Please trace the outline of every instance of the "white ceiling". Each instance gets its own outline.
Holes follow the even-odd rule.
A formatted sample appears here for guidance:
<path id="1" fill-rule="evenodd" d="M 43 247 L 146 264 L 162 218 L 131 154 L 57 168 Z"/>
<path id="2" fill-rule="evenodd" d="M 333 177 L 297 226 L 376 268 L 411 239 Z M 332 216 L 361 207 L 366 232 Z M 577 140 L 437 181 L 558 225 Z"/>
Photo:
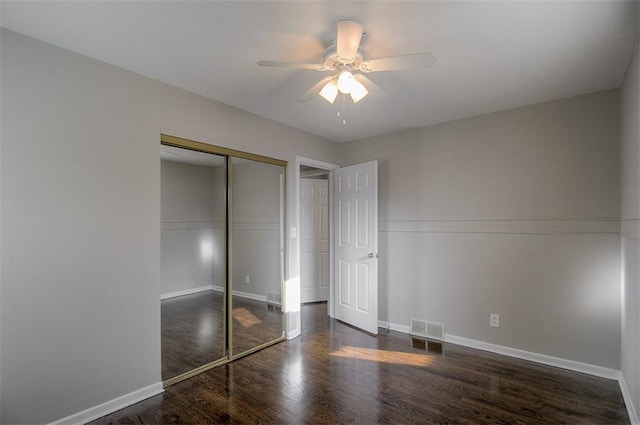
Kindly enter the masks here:
<path id="1" fill-rule="evenodd" d="M 612 88 L 619 86 L 637 40 L 638 26 L 638 1 L 599 0 L 513 1 L 432 1 L 416 2 L 380 1 L 181 1 L 1 1 L 1 26 L 139 73 L 335 141 L 346 141 Z M 330 105 L 318 96 L 305 103 L 297 102 L 302 94 L 327 74 L 313 71 L 257 67 L 258 60 L 321 62 L 324 49 L 335 39 L 336 21 L 349 18 L 364 24 L 366 35 L 361 43 L 366 59 L 431 50 L 438 60 L 434 68 L 369 74 L 369 78 L 380 88 L 355 106 L 348 100 L 344 106 L 348 124 L 344 125 L 336 115 L 340 102 Z"/>

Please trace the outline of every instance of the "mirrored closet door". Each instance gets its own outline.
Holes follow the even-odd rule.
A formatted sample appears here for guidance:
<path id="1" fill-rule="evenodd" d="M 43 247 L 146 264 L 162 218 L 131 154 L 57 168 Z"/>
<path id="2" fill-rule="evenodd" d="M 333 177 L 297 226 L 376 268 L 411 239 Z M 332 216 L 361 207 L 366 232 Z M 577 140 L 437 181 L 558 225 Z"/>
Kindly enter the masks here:
<path id="1" fill-rule="evenodd" d="M 275 339 L 283 336 L 283 315 L 281 309 L 283 270 L 283 260 L 284 180 L 284 167 L 278 165 L 238 158 L 232 158 L 231 200 L 232 206 L 232 298 L 231 303 L 233 315 L 232 330 L 233 334 L 232 355 L 235 356 L 254 349 Z"/>
<path id="2" fill-rule="evenodd" d="M 166 380 L 227 357 L 225 340 L 226 328 L 225 318 L 226 256 L 226 157 L 169 146 L 161 146 L 161 275 L 162 379 Z"/>
<path id="3" fill-rule="evenodd" d="M 270 158 L 163 135 L 161 150 L 161 256 L 162 378 L 166 386 L 188 378 L 196 374 L 268 346 L 284 339 L 284 317 L 281 306 L 283 300 L 285 196 L 284 186 L 286 162 Z"/>

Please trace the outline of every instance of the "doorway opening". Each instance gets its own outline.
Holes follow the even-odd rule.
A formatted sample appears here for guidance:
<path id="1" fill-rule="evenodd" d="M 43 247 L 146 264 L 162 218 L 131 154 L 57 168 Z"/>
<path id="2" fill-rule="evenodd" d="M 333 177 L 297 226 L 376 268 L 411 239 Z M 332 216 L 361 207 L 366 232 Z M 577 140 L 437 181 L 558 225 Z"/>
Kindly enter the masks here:
<path id="1" fill-rule="evenodd" d="M 301 224 L 299 233 L 301 248 L 300 266 L 301 304 L 316 302 L 327 302 L 329 297 L 329 279 L 330 275 L 329 256 L 330 233 L 329 228 L 329 188 L 328 183 L 329 171 L 307 166 L 300 165 L 300 198 Z"/>
<path id="2" fill-rule="evenodd" d="M 303 245 L 307 243 L 305 232 L 301 227 L 305 224 L 301 210 L 306 207 L 311 211 L 311 201 L 308 206 L 303 203 L 302 189 L 306 178 L 313 174 L 320 175 L 322 170 L 328 171 L 327 207 L 328 211 L 328 232 L 329 292 L 327 304 L 328 315 L 374 335 L 378 332 L 378 161 L 373 161 L 342 167 L 305 158 L 297 157 L 295 167 L 296 225 L 291 228 L 295 256 L 291 271 L 297 296 L 290 306 L 289 339 L 294 338 L 301 333 L 301 321 L 300 308 L 302 291 L 310 288 L 309 297 L 322 294 L 322 281 L 316 286 L 312 279 L 305 276 L 322 274 L 308 272 L 322 266 L 321 262 L 309 260 L 306 271 L 303 263 Z M 309 219 L 305 221 L 309 229 L 314 221 Z M 321 253 L 315 257 L 323 257 Z"/>
<path id="3" fill-rule="evenodd" d="M 297 228 L 299 229 L 297 241 L 297 248 L 299 253 L 300 275 L 300 304 L 317 303 L 327 303 L 327 315 L 333 317 L 333 240 L 334 236 L 333 213 L 333 207 L 331 199 L 333 182 L 333 170 L 338 169 L 338 165 L 322 162 L 308 158 L 298 157 L 296 161 L 296 186 L 298 218 Z"/>

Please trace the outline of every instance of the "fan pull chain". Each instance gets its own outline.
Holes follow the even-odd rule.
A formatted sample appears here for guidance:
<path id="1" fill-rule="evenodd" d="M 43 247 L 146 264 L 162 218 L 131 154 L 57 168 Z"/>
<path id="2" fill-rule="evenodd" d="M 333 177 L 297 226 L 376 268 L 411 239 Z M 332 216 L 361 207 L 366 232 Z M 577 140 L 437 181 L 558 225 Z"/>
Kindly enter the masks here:
<path id="1" fill-rule="evenodd" d="M 346 105 L 345 100 L 346 96 L 347 95 L 341 94 L 341 105 L 340 109 L 337 113 L 338 118 L 342 118 L 342 125 L 346 125 L 347 122 L 346 117 L 346 113 L 345 108 L 346 110 Z"/>

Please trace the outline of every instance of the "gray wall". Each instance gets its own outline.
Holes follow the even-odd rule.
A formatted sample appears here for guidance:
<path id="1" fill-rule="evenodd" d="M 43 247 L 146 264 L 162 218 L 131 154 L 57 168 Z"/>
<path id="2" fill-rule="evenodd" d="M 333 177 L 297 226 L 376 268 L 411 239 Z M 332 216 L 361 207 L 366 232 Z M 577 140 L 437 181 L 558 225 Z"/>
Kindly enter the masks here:
<path id="1" fill-rule="evenodd" d="M 621 368 L 624 380 L 632 400 L 633 406 L 637 413 L 640 408 L 640 349 L 639 345 L 640 331 L 640 316 L 639 312 L 640 298 L 640 184 L 640 76 L 640 48 L 637 48 L 634 58 L 627 71 L 621 93 L 621 214 L 622 248 L 622 285 L 622 335 Z"/>
<path id="2" fill-rule="evenodd" d="M 411 318 L 444 323 L 448 334 L 616 369 L 620 362 L 620 290 L 618 101 L 617 89 L 344 144 L 340 147 L 343 165 L 375 159 L 379 160 L 380 294 L 380 320 L 408 327 Z M 501 328 L 489 328 L 489 313 L 501 314 Z"/>
<path id="3" fill-rule="evenodd" d="M 225 276 L 225 194 L 224 167 L 211 167 L 161 160 L 161 290 L 163 295 L 205 287 L 224 286 Z"/>
<path id="4" fill-rule="evenodd" d="M 2 176 L 2 291 L 0 324 L 2 341 L 2 423 L 36 423 L 52 421 L 160 382 L 160 132 L 284 159 L 292 163 L 296 154 L 336 163 L 337 145 L 323 139 L 36 40 L 2 29 L 1 40 L 2 129 Z M 290 191 L 295 182 L 291 179 L 287 183 Z M 289 204 L 290 215 L 296 210 Z"/>

